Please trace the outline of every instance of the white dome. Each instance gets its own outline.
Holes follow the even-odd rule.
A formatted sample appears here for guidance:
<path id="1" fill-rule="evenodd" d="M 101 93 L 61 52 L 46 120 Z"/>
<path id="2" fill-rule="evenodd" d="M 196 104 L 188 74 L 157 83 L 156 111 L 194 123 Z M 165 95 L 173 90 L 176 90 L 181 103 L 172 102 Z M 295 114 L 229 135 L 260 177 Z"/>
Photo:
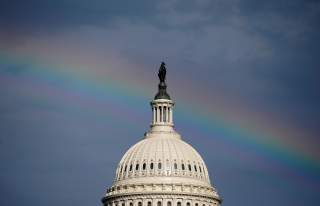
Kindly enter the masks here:
<path id="1" fill-rule="evenodd" d="M 125 153 L 118 166 L 115 180 L 115 184 L 119 185 L 128 184 L 131 182 L 148 183 L 152 177 L 152 182 L 167 183 L 188 183 L 197 185 L 210 186 L 210 182 L 206 165 L 201 157 L 195 149 L 185 142 L 181 140 L 180 135 L 173 131 L 171 132 L 155 132 L 147 133 L 144 139 L 134 145 Z"/>
<path id="2" fill-rule="evenodd" d="M 173 117 L 173 109 L 174 103 L 170 98 L 166 91 L 165 76 L 166 72 L 164 63 L 162 63 L 158 74 L 160 81 L 158 88 L 158 92 L 153 101 L 151 101 L 152 117 L 150 131 L 145 134 L 144 138 L 134 145 L 124 154 L 117 167 L 115 180 L 110 188 L 108 188 L 106 193 L 102 200 L 104 206 L 202 206 L 220 206 L 221 200 L 215 188 L 211 185 L 206 165 L 197 151 L 191 146 L 182 140 L 179 134 L 174 130 Z"/>

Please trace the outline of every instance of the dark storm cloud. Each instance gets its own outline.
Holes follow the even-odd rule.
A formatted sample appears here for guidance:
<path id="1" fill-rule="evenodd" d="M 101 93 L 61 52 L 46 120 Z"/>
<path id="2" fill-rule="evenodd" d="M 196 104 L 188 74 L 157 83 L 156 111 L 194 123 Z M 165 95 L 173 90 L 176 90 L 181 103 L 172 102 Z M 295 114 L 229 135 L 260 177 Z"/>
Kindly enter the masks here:
<path id="1" fill-rule="evenodd" d="M 159 2 L 143 1 L 120 1 L 82 0 L 78 1 L 72 0 L 59 0 L 55 1 L 49 0 L 31 0 L 27 2 L 22 2 L 15 0 L 6 0 L 1 2 L 0 13 L 0 21 L 2 26 L 18 29 L 21 27 L 27 29 L 63 29 L 66 27 L 84 25 L 91 25 L 106 26 L 119 19 L 129 20 L 133 22 L 143 22 L 166 27 L 191 29 L 214 23 L 230 23 L 230 21 L 237 21 L 238 18 L 244 18 L 251 23 L 256 22 L 256 25 L 250 24 L 250 27 L 255 26 L 259 29 L 269 31 L 278 32 L 277 29 L 287 29 L 282 27 L 281 22 L 271 22 L 273 21 L 289 19 L 303 23 L 311 24 L 316 23 L 319 17 L 319 2 L 315 1 L 262 1 L 264 2 L 234 0 L 228 1 L 222 1 L 218 0 L 212 1 L 205 0 L 195 1 L 163 1 Z M 308 17 L 312 18 L 310 22 L 304 22 Z M 274 27 L 276 24 L 278 24 L 278 28 Z"/>
<path id="2" fill-rule="evenodd" d="M 100 25 L 105 26 L 111 23 L 113 20 L 124 16 L 133 21 L 137 18 L 142 18 L 146 15 L 151 15 L 154 9 L 150 1 L 142 1 L 138 2 L 134 1 L 129 1 L 123 2 L 114 0 L 110 1 L 92 0 L 82 0 L 78 1 L 74 0 L 56 0 L 58 1 L 50 0 L 31 0 L 26 2 L 6 0 L 1 2 L 0 13 L 0 23 L 3 28 L 15 29 L 24 31 L 41 30 L 58 30 L 81 25 Z"/>
<path id="3" fill-rule="evenodd" d="M 63 0 L 51 1 L 32 0 L 24 3 L 17 1 L 2 1 L 0 10 L 1 12 L 1 25 L 18 29 L 19 27 L 31 29 L 52 29 L 50 28 L 61 29 L 71 26 L 88 25 L 95 25 L 106 26 L 116 19 L 124 19 L 132 21 L 142 21 L 146 22 L 155 20 L 159 12 L 158 3 L 154 3 L 150 1 L 105 1 L 97 0 L 89 1 L 85 0 L 77 1 L 70 0 L 66 1 Z M 164 2 L 164 5 L 160 7 L 167 12 L 177 10 L 171 6 L 175 6 L 179 10 L 181 4 L 178 1 L 177 6 L 169 2 Z"/>

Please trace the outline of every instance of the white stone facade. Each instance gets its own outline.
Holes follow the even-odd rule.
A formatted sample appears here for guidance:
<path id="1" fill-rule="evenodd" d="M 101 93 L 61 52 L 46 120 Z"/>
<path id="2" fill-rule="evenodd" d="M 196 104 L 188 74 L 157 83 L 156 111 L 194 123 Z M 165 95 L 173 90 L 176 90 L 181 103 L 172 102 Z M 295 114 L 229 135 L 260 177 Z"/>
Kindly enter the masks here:
<path id="1" fill-rule="evenodd" d="M 115 178 L 112 186 L 107 191 L 105 196 L 102 200 L 104 206 L 216 206 L 221 204 L 221 200 L 215 188 L 211 185 L 207 168 L 204 161 L 196 150 L 191 146 L 182 140 L 180 135 L 174 130 L 173 119 L 173 101 L 169 99 L 156 99 L 151 102 L 152 112 L 151 127 L 150 131 L 146 133 L 142 140 L 131 147 L 124 155 L 118 165 Z"/>

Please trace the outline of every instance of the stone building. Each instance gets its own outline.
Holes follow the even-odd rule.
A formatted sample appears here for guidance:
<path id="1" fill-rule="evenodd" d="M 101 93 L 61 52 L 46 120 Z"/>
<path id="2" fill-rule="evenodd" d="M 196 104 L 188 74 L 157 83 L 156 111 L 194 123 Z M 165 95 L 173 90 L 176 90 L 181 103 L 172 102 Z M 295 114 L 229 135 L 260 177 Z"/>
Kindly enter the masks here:
<path id="1" fill-rule="evenodd" d="M 221 200 L 215 188 L 211 185 L 208 171 L 204 161 L 197 151 L 191 146 L 182 140 L 181 136 L 174 130 L 173 117 L 173 108 L 174 104 L 167 92 L 165 80 L 166 72 L 165 64 L 162 63 L 158 74 L 160 81 L 158 88 L 158 92 L 151 103 L 152 113 L 152 119 L 150 129 L 139 142 L 132 146 L 124 155 L 118 165 L 115 178 L 112 186 L 107 191 L 105 195 L 102 199 L 104 206 L 216 206 L 221 204 Z"/>

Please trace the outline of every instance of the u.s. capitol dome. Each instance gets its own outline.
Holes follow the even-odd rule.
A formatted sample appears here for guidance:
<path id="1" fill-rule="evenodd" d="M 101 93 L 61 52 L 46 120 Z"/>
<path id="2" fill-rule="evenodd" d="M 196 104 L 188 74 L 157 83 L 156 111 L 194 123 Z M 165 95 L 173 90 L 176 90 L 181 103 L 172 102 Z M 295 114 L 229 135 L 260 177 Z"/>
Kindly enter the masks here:
<path id="1" fill-rule="evenodd" d="M 158 88 L 158 92 L 151 103 L 152 113 L 152 120 L 150 129 L 139 142 L 132 146 L 124 155 L 118 165 L 115 178 L 112 186 L 108 188 L 106 193 L 102 200 L 104 206 L 216 206 L 221 204 L 221 200 L 216 190 L 210 182 L 209 174 L 205 163 L 199 153 L 191 146 L 182 140 L 181 136 L 174 130 L 173 119 L 173 109 L 174 103 L 166 91 L 166 85 L 165 81 L 166 71 L 165 64 L 162 63 L 158 74 L 160 81 Z"/>

